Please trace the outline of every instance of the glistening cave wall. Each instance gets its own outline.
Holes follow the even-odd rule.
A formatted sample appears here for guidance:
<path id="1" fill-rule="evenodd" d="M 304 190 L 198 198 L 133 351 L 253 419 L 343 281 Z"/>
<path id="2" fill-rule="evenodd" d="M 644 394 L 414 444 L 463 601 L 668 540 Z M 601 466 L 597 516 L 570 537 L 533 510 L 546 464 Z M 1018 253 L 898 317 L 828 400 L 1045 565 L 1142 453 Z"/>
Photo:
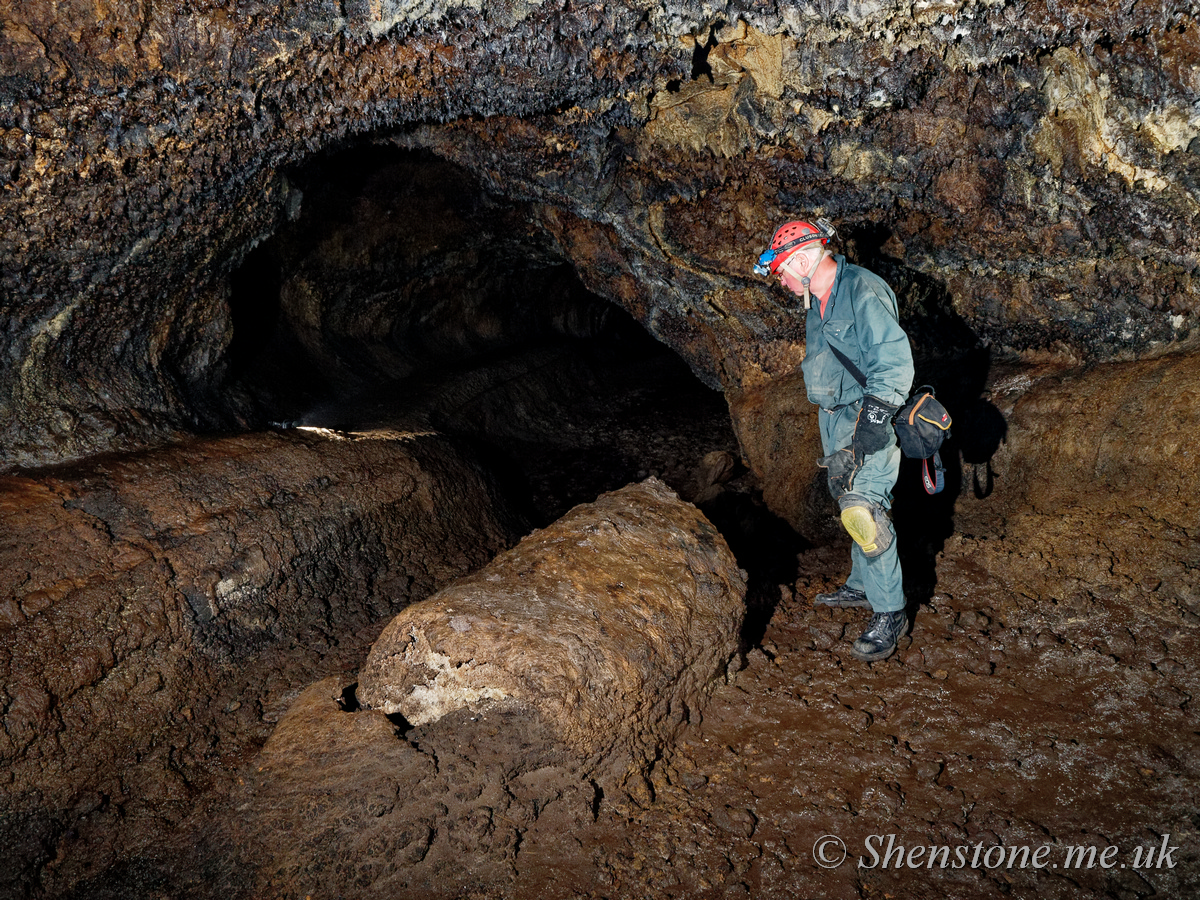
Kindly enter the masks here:
<path id="1" fill-rule="evenodd" d="M 494 194 L 531 203 L 556 252 L 576 266 L 588 288 L 622 305 L 731 398 L 765 389 L 795 368 L 803 342 L 775 289 L 747 276 L 750 262 L 776 220 L 798 211 L 820 211 L 839 223 L 848 251 L 896 281 L 909 313 L 935 313 L 965 327 L 968 341 L 931 351 L 1053 354 L 1069 363 L 1119 359 L 1190 348 L 1196 310 L 1200 30 L 1186 2 L 1126 5 L 1079 2 L 724 4 L 469 3 L 35 3 L 8 6 L 0 35 L 0 184 L 4 362 L 0 380 L 0 465 L 32 465 L 154 442 L 182 432 L 253 425 L 235 402 L 229 355 L 237 340 L 229 278 L 255 246 L 304 210 L 288 171 L 315 154 L 366 139 L 431 151 L 474 172 Z"/>

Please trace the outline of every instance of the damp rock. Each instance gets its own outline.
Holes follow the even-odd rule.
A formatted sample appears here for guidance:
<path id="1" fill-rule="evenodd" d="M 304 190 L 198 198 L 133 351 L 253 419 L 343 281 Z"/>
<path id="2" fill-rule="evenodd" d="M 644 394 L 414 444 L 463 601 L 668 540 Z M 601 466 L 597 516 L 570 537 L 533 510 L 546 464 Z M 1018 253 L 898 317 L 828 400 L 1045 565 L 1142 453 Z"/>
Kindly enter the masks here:
<path id="1" fill-rule="evenodd" d="M 222 813 L 226 832 L 218 839 L 226 864 L 256 886 L 255 896 L 334 896 L 348 898 L 390 897 L 437 900 L 471 896 L 472 886 L 507 882 L 518 847 L 537 846 L 550 835 L 569 835 L 595 821 L 599 791 L 577 768 L 578 759 L 558 746 L 553 730 L 513 709 L 494 708 L 480 715 L 462 708 L 425 727 L 409 729 L 396 719 L 371 710 L 345 711 L 335 700 L 345 693 L 344 679 L 328 678 L 307 687 L 288 709 Z"/>
<path id="2" fill-rule="evenodd" d="M 482 710 L 495 705 L 525 709 L 551 724 L 565 744 L 592 758 L 650 754 L 700 709 L 737 649 L 744 609 L 745 577 L 723 539 L 703 515 L 653 478 L 577 507 L 552 525 L 532 534 L 477 573 L 460 580 L 394 618 L 376 641 L 360 674 L 359 699 L 365 707 L 399 715 L 415 726 L 432 722 L 458 709 Z"/>
<path id="3" fill-rule="evenodd" d="M 201 785 L 228 791 L 233 775 L 213 759 L 235 756 L 261 744 L 292 691 L 321 675 L 354 667 L 389 616 L 481 564 L 514 539 L 517 526 L 497 501 L 490 480 L 443 439 L 344 438 L 293 432 L 208 439 L 123 458 L 109 458 L 35 477 L 0 477 L 0 592 L 15 599 L 20 614 L 0 623 L 0 766 L 10 781 L 0 828 L 5 854 L 0 893 L 19 897 L 36 878 L 50 895 L 123 852 L 110 835 L 120 819 L 127 846 L 151 842 L 185 813 L 180 800 Z M 60 836 L 68 843 L 67 858 L 40 875 Z M 79 809 L 77 798 L 92 793 L 106 798 L 100 810 Z"/>

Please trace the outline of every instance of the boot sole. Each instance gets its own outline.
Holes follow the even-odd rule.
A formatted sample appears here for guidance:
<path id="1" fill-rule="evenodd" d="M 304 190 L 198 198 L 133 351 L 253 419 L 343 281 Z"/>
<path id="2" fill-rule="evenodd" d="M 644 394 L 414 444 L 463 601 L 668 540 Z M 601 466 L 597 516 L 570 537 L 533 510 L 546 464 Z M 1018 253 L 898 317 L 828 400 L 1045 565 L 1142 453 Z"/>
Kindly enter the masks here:
<path id="1" fill-rule="evenodd" d="M 857 660 L 869 662 L 876 661 L 888 658 L 895 653 L 898 648 L 898 641 L 890 647 L 867 653 L 860 651 L 852 645 L 851 649 L 851 653 Z"/>
<path id="2" fill-rule="evenodd" d="M 870 600 L 832 601 L 823 601 L 819 599 L 814 599 L 814 606 L 821 606 L 831 608 L 871 608 Z"/>

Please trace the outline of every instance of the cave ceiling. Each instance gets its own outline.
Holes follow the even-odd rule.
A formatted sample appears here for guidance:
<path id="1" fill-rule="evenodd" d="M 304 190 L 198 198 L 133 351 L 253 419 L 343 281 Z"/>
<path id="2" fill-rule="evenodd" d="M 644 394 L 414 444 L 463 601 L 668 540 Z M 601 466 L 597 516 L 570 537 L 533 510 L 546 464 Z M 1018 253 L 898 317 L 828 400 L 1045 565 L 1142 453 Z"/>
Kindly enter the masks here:
<path id="1" fill-rule="evenodd" d="M 0 246 L 4 350 L 0 381 L 0 467 L 49 463 L 193 431 L 245 426 L 232 407 L 230 280 L 253 249 L 299 217 L 305 201 L 296 168 L 362 143 L 432 154 L 458 166 L 493 196 L 515 203 L 591 291 L 624 307 L 710 385 L 738 393 L 792 373 L 803 351 L 803 332 L 778 290 L 749 274 L 752 262 L 780 218 L 813 213 L 836 221 L 846 253 L 890 278 L 909 316 L 956 325 L 940 348 L 937 328 L 917 330 L 933 354 L 985 347 L 989 353 L 1091 363 L 1191 350 L 1200 306 L 1200 24 L 1184 0 L 1129 4 L 1088 0 L 761 3 L 401 2 L 370 0 L 294 2 L 5 0 L 0 25 Z"/>

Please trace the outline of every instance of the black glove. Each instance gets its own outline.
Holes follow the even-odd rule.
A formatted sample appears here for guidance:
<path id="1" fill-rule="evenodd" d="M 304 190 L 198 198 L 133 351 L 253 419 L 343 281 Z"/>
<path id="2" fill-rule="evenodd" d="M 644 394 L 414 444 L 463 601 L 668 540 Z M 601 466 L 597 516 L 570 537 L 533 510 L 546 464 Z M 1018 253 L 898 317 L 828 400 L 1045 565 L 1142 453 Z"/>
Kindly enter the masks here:
<path id="1" fill-rule="evenodd" d="M 819 467 L 828 469 L 827 476 L 827 482 L 831 496 L 836 500 L 845 494 L 851 491 L 855 475 L 862 465 L 862 460 L 849 448 L 843 448 L 826 457 L 820 458 L 817 462 Z"/>
<path id="2" fill-rule="evenodd" d="M 892 442 L 894 435 L 891 418 L 899 406 L 887 403 L 873 396 L 865 396 L 858 417 L 851 447 L 855 455 L 860 461 L 868 455 L 882 450 Z"/>

